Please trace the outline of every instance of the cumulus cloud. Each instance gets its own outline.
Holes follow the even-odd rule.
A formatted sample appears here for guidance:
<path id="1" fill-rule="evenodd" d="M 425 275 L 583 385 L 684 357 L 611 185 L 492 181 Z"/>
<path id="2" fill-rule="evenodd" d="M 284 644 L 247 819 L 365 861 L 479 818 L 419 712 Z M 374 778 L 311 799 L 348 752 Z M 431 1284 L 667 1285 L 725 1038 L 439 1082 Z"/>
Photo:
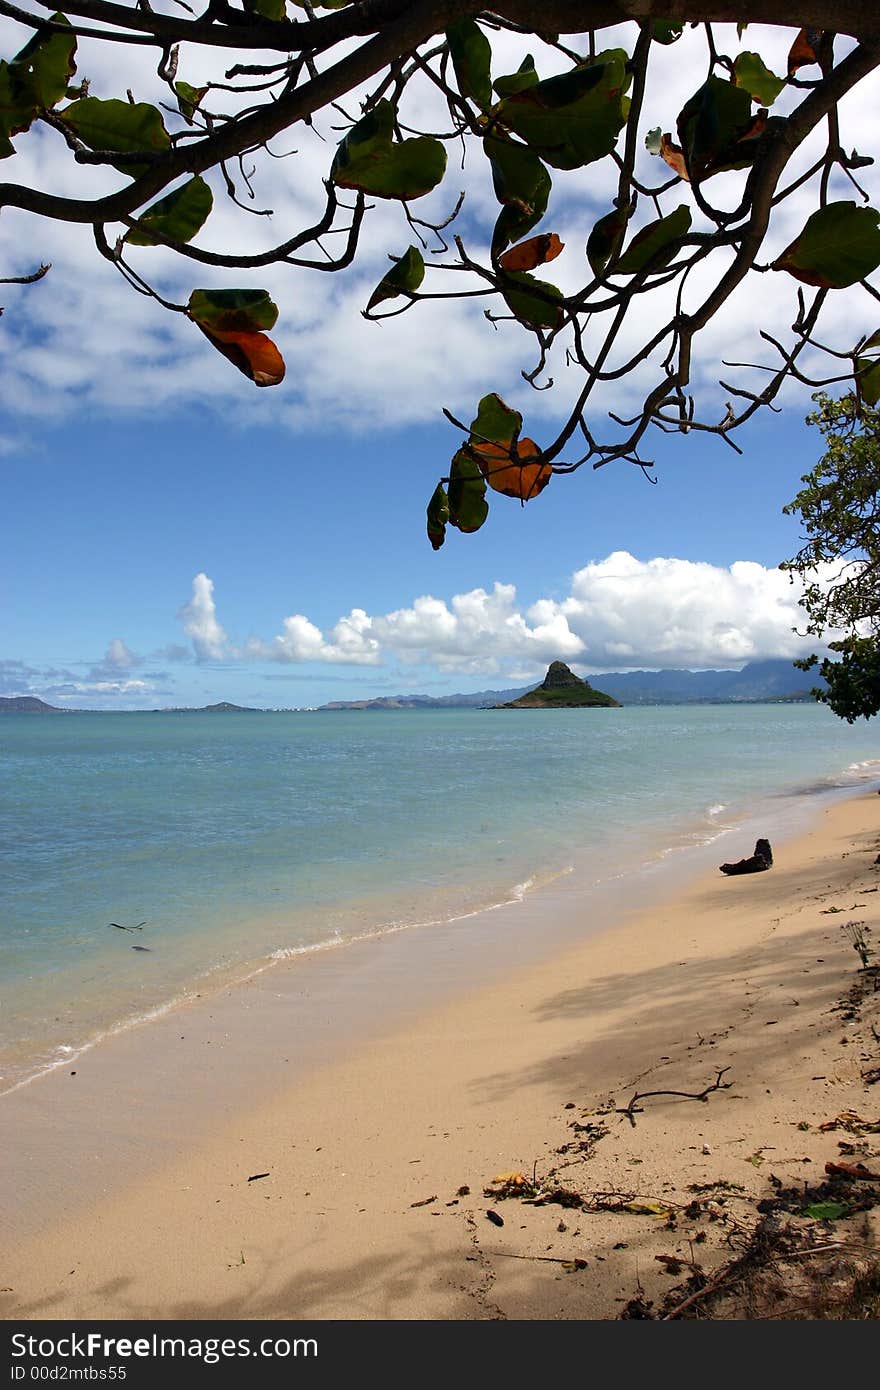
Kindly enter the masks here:
<path id="1" fill-rule="evenodd" d="M 799 603 L 800 591 L 783 572 L 749 561 L 737 561 L 728 568 L 673 558 L 656 558 L 644 562 L 621 550 L 574 573 L 570 595 L 560 602 L 543 600 L 533 606 L 531 617 L 546 621 L 561 614 L 583 643 L 583 660 L 591 667 L 736 667 L 763 657 L 797 656 L 816 643 L 797 636 L 793 629 L 806 621 Z"/>
<path id="2" fill-rule="evenodd" d="M 92 666 L 86 678 L 91 683 L 115 682 L 128 673 L 143 664 L 143 658 L 130 650 L 122 639 L 117 637 L 111 640 L 102 661 Z"/>
<path id="3" fill-rule="evenodd" d="M 203 571 L 193 578 L 191 599 L 179 610 L 178 617 L 182 621 L 185 633 L 191 640 L 197 660 L 221 660 L 230 655 L 231 651 L 227 635 L 216 617 L 216 607 L 213 596 L 214 583 Z"/>
<path id="4" fill-rule="evenodd" d="M 372 617 L 362 608 L 353 609 L 326 633 L 303 613 L 283 618 L 280 633 L 270 640 L 254 637 L 243 646 L 232 645 L 216 617 L 212 581 L 202 573 L 194 581 L 194 599 L 180 612 L 198 658 L 222 656 L 231 661 L 268 661 L 287 665 L 314 663 L 372 666 L 395 661 L 410 669 L 429 666 L 443 673 L 502 675 L 525 679 L 558 658 L 588 670 L 654 668 L 737 668 L 754 659 L 802 656 L 817 646 L 815 639 L 798 636 L 794 629 L 806 625 L 799 592 L 784 573 L 747 560 L 726 567 L 675 558 L 640 559 L 620 550 L 575 572 L 565 598 L 542 598 L 524 608 L 513 585 L 496 583 L 491 590 L 479 588 L 445 599 L 423 594 L 406 606 Z"/>
<path id="5" fill-rule="evenodd" d="M 584 642 L 571 631 L 564 615 L 558 612 L 541 614 L 531 625 L 516 606 L 516 587 L 497 582 L 490 593 L 481 587 L 453 597 L 449 603 L 429 596 L 417 598 L 411 607 L 400 609 L 374 620 L 373 628 L 385 648 L 406 661 L 429 661 L 442 670 L 496 672 L 512 660 L 541 664 L 557 658 L 575 658 L 584 652 Z"/>
<path id="6" fill-rule="evenodd" d="M 381 661 L 379 642 L 372 634 L 372 621 L 363 609 L 353 609 L 348 616 L 340 618 L 332 630 L 330 640 L 326 640 L 321 630 L 300 613 L 283 619 L 283 631 L 269 644 L 253 638 L 245 650 L 246 654 L 284 663 L 317 661 L 340 664 L 375 665 Z"/>

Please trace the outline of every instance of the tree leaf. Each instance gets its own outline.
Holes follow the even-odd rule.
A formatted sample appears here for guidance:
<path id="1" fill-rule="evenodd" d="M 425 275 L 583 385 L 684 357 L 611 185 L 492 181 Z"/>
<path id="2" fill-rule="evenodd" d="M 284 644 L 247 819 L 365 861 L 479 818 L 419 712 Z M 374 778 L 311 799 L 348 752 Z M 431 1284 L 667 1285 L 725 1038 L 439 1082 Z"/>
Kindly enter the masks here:
<path id="1" fill-rule="evenodd" d="M 473 19 L 463 19 L 446 28 L 446 37 L 459 90 L 462 96 L 472 98 L 482 110 L 487 110 L 492 102 L 492 88 L 490 72 L 492 52 L 490 43 L 478 24 Z"/>
<path id="2" fill-rule="evenodd" d="M 586 248 L 587 259 L 593 273 L 597 277 L 601 275 L 605 268 L 617 255 L 621 246 L 631 212 L 630 208 L 616 208 L 598 220 L 589 235 Z"/>
<path id="3" fill-rule="evenodd" d="M 678 41 L 683 34 L 683 22 L 667 21 L 654 21 L 652 28 L 652 37 L 654 41 L 666 46 Z"/>
<path id="4" fill-rule="evenodd" d="M 676 252 L 681 239 L 689 230 L 691 223 L 691 213 L 687 205 L 681 204 L 669 215 L 651 222 L 636 235 L 613 270 L 614 274 L 635 274 L 649 266 L 653 270 L 660 270 L 671 262 Z"/>
<path id="5" fill-rule="evenodd" d="M 804 27 L 799 32 L 789 52 L 787 68 L 789 78 L 801 67 L 811 65 L 818 61 L 818 51 L 824 31 L 810 27 Z"/>
<path id="6" fill-rule="evenodd" d="M 9 65 L 14 81 L 38 109 L 50 110 L 64 97 L 70 77 L 77 71 L 75 59 L 77 40 L 75 35 L 38 30 Z M 56 13 L 51 16 L 51 23 L 67 26 L 69 22 L 63 14 Z"/>
<path id="7" fill-rule="evenodd" d="M 405 292 L 414 293 L 422 283 L 425 271 L 424 260 L 418 248 L 411 245 L 378 284 L 366 305 L 367 314 L 384 301 L 394 298 Z"/>
<path id="8" fill-rule="evenodd" d="M 856 361 L 856 366 L 859 374 L 857 378 L 857 389 L 861 400 L 872 407 L 876 406 L 880 398 L 880 362 L 868 357 L 859 357 Z"/>
<path id="9" fill-rule="evenodd" d="M 449 520 L 449 512 L 448 497 L 443 485 L 439 483 L 429 502 L 427 509 L 427 534 L 432 547 L 436 551 L 442 546 L 445 540 L 446 525 Z"/>
<path id="10" fill-rule="evenodd" d="M 383 99 L 352 128 L 340 143 L 329 176 L 339 187 L 352 188 L 374 196 L 408 201 L 424 196 L 442 180 L 447 162 L 446 150 L 441 142 L 430 137 L 418 137 L 393 143 L 394 108 L 388 99 Z"/>
<path id="11" fill-rule="evenodd" d="M 690 177 L 682 148 L 672 141 L 671 134 L 667 132 L 661 135 L 658 149 L 651 153 L 657 153 L 684 181 L 690 181 Z"/>
<path id="12" fill-rule="evenodd" d="M 486 483 L 477 461 L 461 448 L 452 459 L 448 492 L 448 522 L 464 533 L 473 533 L 483 525 L 488 515 L 489 507 L 485 499 Z"/>
<path id="13" fill-rule="evenodd" d="M 205 87 L 197 88 L 183 81 L 176 81 L 174 85 L 174 90 L 177 96 L 180 113 L 188 123 L 192 124 L 192 117 L 209 89 Z"/>
<path id="14" fill-rule="evenodd" d="M 523 273 L 507 273 L 501 283 L 502 296 L 514 315 L 530 327 L 558 329 L 564 321 L 561 293 L 556 286 Z"/>
<path id="15" fill-rule="evenodd" d="M 11 76 L 10 65 L 4 61 L 0 61 L 0 159 L 14 154 L 15 150 L 8 137 L 28 129 L 36 114 L 36 107 L 25 97 L 21 95 Z"/>
<path id="16" fill-rule="evenodd" d="M 511 408 L 495 393 L 491 393 L 480 399 L 477 415 L 470 425 L 471 443 L 488 441 L 511 446 L 518 437 L 522 426 L 522 418 L 521 413 Z"/>
<path id="17" fill-rule="evenodd" d="M 8 137 L 27 130 L 40 110 L 50 110 L 66 93 L 69 78 L 76 72 L 75 56 L 77 45 L 76 36 L 37 30 L 30 40 L 10 62 L 0 61 L 0 159 L 16 153 Z M 56 13 L 52 18 L 55 23 L 67 25 L 66 17 Z"/>
<path id="18" fill-rule="evenodd" d="M 516 73 L 500 77 L 493 84 L 495 91 L 499 98 L 503 98 L 514 95 L 537 85 L 539 80 L 532 55 L 527 54 Z"/>
<path id="19" fill-rule="evenodd" d="M 626 118 L 622 100 L 632 78 L 627 70 L 628 56 L 623 49 L 602 52 L 593 61 L 541 82 L 502 101 L 497 109 L 497 119 L 517 134 L 546 162 L 560 169 L 574 169 L 595 161 L 611 152 Z"/>
<path id="20" fill-rule="evenodd" d="M 504 253 L 499 259 L 500 266 L 510 272 L 523 272 L 531 270 L 556 258 L 564 250 L 564 245 L 556 233 L 545 233 L 521 242 Z"/>
<path id="21" fill-rule="evenodd" d="M 778 77 L 766 67 L 759 54 L 752 52 L 740 53 L 734 63 L 734 75 L 736 84 L 750 93 L 753 99 L 762 105 L 771 106 L 786 84 L 784 79 Z"/>
<path id="22" fill-rule="evenodd" d="M 209 328 L 199 321 L 195 320 L 200 330 L 217 349 L 243 373 L 260 388 L 278 384 L 283 380 L 286 368 L 283 359 L 274 342 L 263 333 Z"/>
<path id="23" fill-rule="evenodd" d="M 751 160 L 752 152 L 736 145 L 738 140 L 752 123 L 751 95 L 745 89 L 712 75 L 685 105 L 678 117 L 677 126 L 679 141 L 683 151 L 691 181 L 698 182 L 721 170 L 745 167 Z"/>
<path id="24" fill-rule="evenodd" d="M 256 14 L 266 19 L 278 22 L 283 21 L 286 16 L 286 0 L 244 0 L 244 7 L 247 12 Z"/>
<path id="25" fill-rule="evenodd" d="M 200 325 L 212 331 L 251 332 L 272 328 L 278 319 L 278 307 L 265 290 L 237 289 L 197 289 L 192 292 L 187 307 L 188 315 Z"/>
<path id="26" fill-rule="evenodd" d="M 880 213 L 869 207 L 858 207 L 852 200 L 828 203 L 812 215 L 799 235 L 773 264 L 773 269 L 786 271 L 800 281 L 823 288 L 845 288 L 863 279 L 880 265 Z"/>
<path id="27" fill-rule="evenodd" d="M 495 195 L 503 205 L 493 233 L 491 251 L 493 258 L 512 241 L 517 240 L 536 225 L 544 215 L 552 185 L 549 173 L 537 155 L 525 146 L 497 135 L 485 136 L 483 147 L 490 161 Z"/>
<path id="28" fill-rule="evenodd" d="M 803 1208 L 803 1214 L 813 1219 L 824 1220 L 835 1220 L 848 1213 L 849 1207 L 839 1202 L 829 1201 L 819 1201 Z"/>
<path id="29" fill-rule="evenodd" d="M 160 244 L 150 232 L 157 232 L 177 243 L 187 243 L 198 233 L 212 210 L 213 200 L 211 190 L 201 177 L 196 176 L 155 203 L 139 217 L 140 226 L 129 230 L 124 240 L 134 246 L 152 246 Z"/>
<path id="30" fill-rule="evenodd" d="M 524 502 L 538 495 L 548 484 L 552 476 L 552 468 L 550 464 L 541 461 L 539 448 L 533 439 L 523 438 L 510 447 L 500 444 L 472 442 L 467 446 L 477 458 L 480 468 L 489 486 L 498 492 Z"/>
<path id="31" fill-rule="evenodd" d="M 130 103 L 116 99 L 103 100 L 86 96 L 70 105 L 58 114 L 90 149 L 133 153 L 147 151 L 162 152 L 170 147 L 170 138 L 164 126 L 160 112 L 154 107 L 145 103 Z M 132 177 L 137 177 L 147 166 L 137 164 L 136 160 L 113 161 L 114 167 Z"/>

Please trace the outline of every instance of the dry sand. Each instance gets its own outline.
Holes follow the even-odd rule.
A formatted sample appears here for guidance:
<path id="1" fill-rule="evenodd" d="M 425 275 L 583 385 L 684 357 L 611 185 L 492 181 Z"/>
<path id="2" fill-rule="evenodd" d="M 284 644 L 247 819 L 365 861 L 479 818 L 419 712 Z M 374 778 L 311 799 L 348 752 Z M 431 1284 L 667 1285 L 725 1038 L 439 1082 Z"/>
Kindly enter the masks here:
<path id="1" fill-rule="evenodd" d="M 825 1163 L 843 1158 L 880 1171 L 880 1132 L 819 1128 L 846 1112 L 880 1120 L 877 992 L 852 1007 L 843 1002 L 857 981 L 871 987 L 842 923 L 862 922 L 868 941 L 880 941 L 880 802 L 874 793 L 827 808 L 812 831 L 778 849 L 772 872 L 737 879 L 708 874 L 668 901 L 485 987 L 419 1012 L 353 1049 L 312 1062 L 291 1085 L 273 1079 L 271 1094 L 235 1095 L 224 1115 L 163 1149 L 158 1133 L 149 1171 L 136 1165 L 95 1195 L 79 1190 L 42 1231 L 10 1235 L 0 1271 L 0 1309 L 6 1318 L 615 1319 L 638 1293 L 643 1303 L 684 1300 L 690 1265 L 675 1269 L 658 1254 L 695 1261 L 711 1277 L 760 1220 L 754 1203 L 784 1186 L 821 1183 Z M 483 1195 L 494 1178 L 518 1172 L 545 1193 L 561 1188 L 579 1195 L 583 1207 Z M 806 1221 L 812 1243 L 875 1240 L 873 1211 L 842 1225 Z M 720 1075 L 723 1086 L 702 1101 L 661 1095 L 646 1099 L 631 1122 L 622 1110 L 637 1091 L 702 1091 Z M 71 1135 L 49 1114 L 45 1138 L 61 1175 Z M 54 1196 L 38 1163 L 28 1160 L 47 1203 Z M 89 1092 L 83 1093 L 80 1135 L 90 1132 Z M 29 1105 L 52 1093 L 33 1086 Z"/>

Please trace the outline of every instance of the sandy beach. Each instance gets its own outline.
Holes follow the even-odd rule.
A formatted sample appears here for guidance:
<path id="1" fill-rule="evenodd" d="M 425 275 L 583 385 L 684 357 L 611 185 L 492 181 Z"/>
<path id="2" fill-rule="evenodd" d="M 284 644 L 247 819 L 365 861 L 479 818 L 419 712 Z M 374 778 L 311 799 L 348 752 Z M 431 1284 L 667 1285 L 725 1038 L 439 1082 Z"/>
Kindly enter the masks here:
<path id="1" fill-rule="evenodd" d="M 729 1271 L 713 1294 L 713 1280 L 753 1246 L 756 1227 L 776 1241 L 772 1270 L 798 1269 L 789 1297 L 807 1296 L 812 1268 L 826 1285 L 869 1257 L 878 1233 L 870 1178 L 825 1175 L 826 1162 L 880 1172 L 880 1000 L 874 973 L 862 970 L 846 924 L 855 922 L 869 948 L 880 940 L 880 801 L 874 792 L 827 807 L 807 834 L 777 847 L 771 872 L 730 879 L 707 867 L 697 880 L 542 958 L 538 951 L 505 961 L 503 939 L 483 942 L 497 967 L 490 982 L 454 968 L 461 944 L 448 937 L 432 963 L 450 986 L 427 999 L 407 987 L 355 1044 L 328 1007 L 356 1009 L 376 959 L 393 948 L 373 943 L 346 960 L 361 988 L 339 994 L 339 967 L 325 961 L 290 967 L 315 1045 L 291 1067 L 282 993 L 264 979 L 201 1012 L 193 1007 L 164 1022 L 164 1042 L 151 1024 L 0 1100 L 12 1165 L 6 1179 L 0 1309 L 5 1318 L 584 1319 L 672 1315 L 760 1316 Z M 244 1055 L 236 1021 L 249 1009 L 252 1027 Z"/>

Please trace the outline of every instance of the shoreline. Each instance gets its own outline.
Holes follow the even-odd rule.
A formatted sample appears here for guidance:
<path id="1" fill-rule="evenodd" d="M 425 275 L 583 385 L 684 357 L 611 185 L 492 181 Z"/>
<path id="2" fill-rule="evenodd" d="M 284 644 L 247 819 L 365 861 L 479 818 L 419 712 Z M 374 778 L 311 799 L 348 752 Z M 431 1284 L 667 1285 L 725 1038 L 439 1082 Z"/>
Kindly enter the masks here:
<path id="1" fill-rule="evenodd" d="M 447 914 L 397 921 L 379 913 L 348 934 L 335 929 L 330 936 L 298 945 L 278 947 L 269 954 L 216 964 L 198 973 L 167 998 L 148 1003 L 144 1009 L 106 1023 L 90 1036 L 54 1045 L 54 1054 L 16 1062 L 25 1071 L 0 1077 L 0 1104 L 6 1097 L 78 1064 L 85 1056 L 134 1030 L 141 1030 L 197 1005 L 243 988 L 270 972 L 339 950 L 343 952 L 406 933 L 420 934 L 454 929 L 464 922 L 480 922 L 536 896 L 553 916 L 559 915 L 551 896 L 566 878 L 561 897 L 581 899 L 573 911 L 595 904 L 603 926 L 633 911 L 631 904 L 609 903 L 623 882 L 637 903 L 653 890 L 665 896 L 671 889 L 667 881 L 651 888 L 652 875 L 674 879 L 673 888 L 693 877 L 715 854 L 714 845 L 731 837 L 759 835 L 770 821 L 777 841 L 784 842 L 800 832 L 828 804 L 857 795 L 878 780 L 873 764 L 852 764 L 834 780 L 764 794 L 749 811 L 742 806 L 712 805 L 700 816 L 694 812 L 667 829 L 656 824 L 636 852 L 634 843 L 615 851 L 617 858 L 610 861 L 593 848 L 571 864 L 534 864 L 527 878 L 504 890 L 505 897 L 455 907 Z M 558 940 L 549 940 L 548 951 L 579 934 L 580 915 L 575 925 Z M 512 933 L 518 929 L 514 918 L 504 923 Z M 357 907 L 349 903 L 348 912 L 353 921 Z M 572 912 L 566 902 L 562 911 L 571 918 Z"/>
<path id="2" fill-rule="evenodd" d="M 75 830 L 72 771 L 61 780 L 55 843 L 45 781 L 27 779 L 64 738 L 25 744 L 11 765 L 21 770 L 22 851 L 9 876 L 3 954 L 8 963 L 1 1090 L 56 1063 L 61 1071 L 90 1043 L 199 993 L 205 996 L 264 967 L 272 955 L 405 928 L 424 930 L 509 899 L 525 880 L 541 884 L 563 870 L 576 874 L 581 891 L 591 892 L 595 878 L 631 874 L 654 856 L 678 860 L 677 850 L 708 839 L 761 804 L 772 828 L 788 806 L 811 802 L 810 791 L 876 775 L 876 739 L 841 731 L 832 717 L 812 708 L 782 714 L 757 730 L 732 706 L 721 720 L 703 710 L 685 719 L 676 711 L 635 711 L 612 739 L 569 720 L 524 757 L 520 740 L 502 738 L 483 750 L 476 720 L 458 718 L 430 735 L 370 737 L 361 749 L 360 719 L 328 743 L 262 736 L 253 750 L 245 739 L 235 755 L 253 757 L 253 776 L 269 797 L 265 813 L 243 805 L 211 822 L 210 843 L 189 842 L 191 801 L 156 817 L 177 751 L 177 739 L 119 741 L 111 736 L 77 742 L 72 768 L 91 782 L 99 772 L 110 803 L 125 806 L 128 781 L 138 789 L 120 838 L 102 864 L 100 817 L 93 855 Z M 479 758 L 464 777 L 453 770 L 438 784 L 439 802 L 427 791 L 391 796 L 408 766 L 414 787 L 432 738 L 447 753 L 478 748 Z M 312 787 L 327 758 L 331 784 L 316 816 L 320 834 L 287 805 L 290 784 Z M 143 935 L 106 931 L 106 923 L 148 919 Z M 121 775 L 156 752 L 152 781 Z M 229 750 L 217 761 L 212 738 L 206 776 L 223 779 Z M 348 787 L 348 759 L 359 752 L 359 777 Z M 338 796 L 349 797 L 341 820 L 334 808 Z M 809 753 L 792 767 L 793 751 L 801 746 Z M 382 806 L 399 807 L 386 826 Z M 160 852 L 167 839 L 171 852 L 166 864 Z"/>
<path id="3" fill-rule="evenodd" d="M 408 934 L 348 950 L 346 971 L 296 967 L 296 991 L 238 987 L 238 998 L 187 1016 L 177 1068 L 154 1072 L 156 1023 L 84 1058 L 75 1078 L 54 1076 L 12 1095 L 19 1158 L 4 1186 L 18 1205 L 7 1217 L 3 1317 L 613 1318 L 639 1281 L 649 1297 L 672 1282 L 652 1259 L 682 1241 L 651 1214 L 574 1211 L 483 1197 L 494 1176 L 511 1171 L 667 1199 L 719 1170 L 754 1197 L 767 1189 L 767 1170 L 793 1181 L 838 1152 L 817 1125 L 844 1110 L 878 1108 L 832 1011 L 859 964 L 839 924 L 856 902 L 867 929 L 880 927 L 877 794 L 859 794 L 825 808 L 813 829 L 781 845 L 772 872 L 728 881 L 712 871 L 661 896 L 653 879 L 641 904 L 630 901 L 595 931 L 578 940 L 509 958 L 502 925 L 481 947 L 490 974 L 461 980 L 462 934 L 434 932 L 421 989 L 393 948 Z M 704 1102 L 657 1098 L 634 1125 L 614 1112 L 637 1090 L 701 1091 L 721 1067 L 734 1083 Z M 380 968 L 408 994 L 372 1031 L 353 1016 Z M 310 1055 L 288 1058 L 292 1006 L 313 1031 Z M 330 1009 L 352 1010 L 344 1038 Z M 200 1122 L 193 1097 L 214 1086 Z M 549 899 L 534 895 L 535 931 Z M 503 1214 L 503 1229 L 486 1220 L 489 1206 Z M 77 1168 L 98 1182 L 77 1185 Z"/>

